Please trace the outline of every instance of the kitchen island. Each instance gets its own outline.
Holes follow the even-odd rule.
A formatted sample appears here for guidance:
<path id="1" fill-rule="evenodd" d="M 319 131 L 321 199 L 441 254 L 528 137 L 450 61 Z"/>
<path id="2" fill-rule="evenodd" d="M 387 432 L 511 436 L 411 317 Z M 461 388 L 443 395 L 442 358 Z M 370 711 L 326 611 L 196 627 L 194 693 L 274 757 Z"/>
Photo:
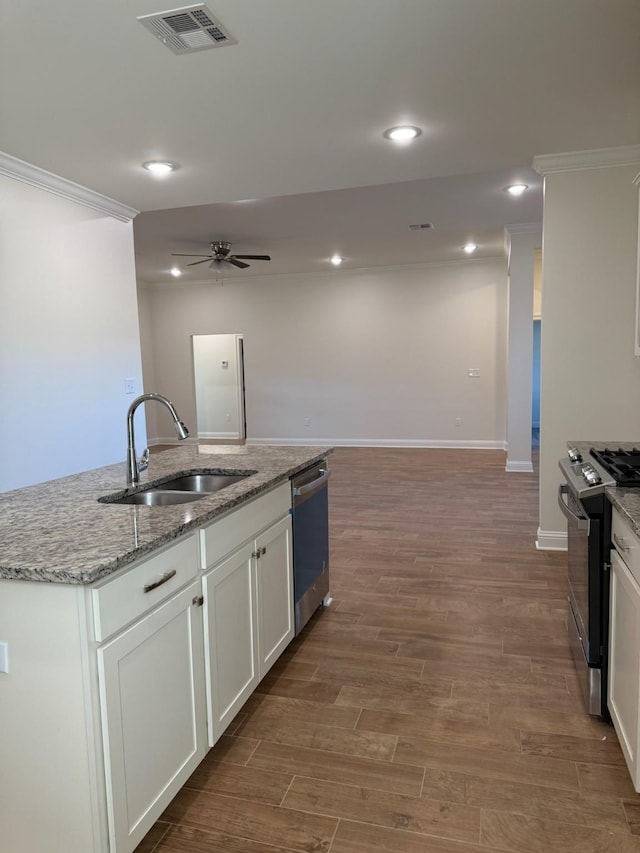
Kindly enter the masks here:
<path id="1" fill-rule="evenodd" d="M 125 464 L 118 464 L 0 495 L 0 642 L 8 645 L 9 671 L 0 675 L 0 848 L 23 853 L 131 853 L 293 637 L 293 608 L 289 477 L 331 453 L 330 448 L 205 446 L 181 448 L 154 455 L 138 486 L 125 488 Z M 100 498 L 114 499 L 178 476 L 198 472 L 246 474 L 245 478 L 194 502 L 158 507 L 99 502 Z"/>

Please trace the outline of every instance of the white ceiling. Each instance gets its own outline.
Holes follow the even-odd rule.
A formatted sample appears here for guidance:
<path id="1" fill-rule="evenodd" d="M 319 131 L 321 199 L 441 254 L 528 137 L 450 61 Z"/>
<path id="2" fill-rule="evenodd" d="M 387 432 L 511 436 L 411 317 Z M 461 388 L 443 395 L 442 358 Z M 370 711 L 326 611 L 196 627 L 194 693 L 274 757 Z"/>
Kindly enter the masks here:
<path id="1" fill-rule="evenodd" d="M 504 224 L 540 220 L 540 183 L 529 170 L 534 155 L 633 144 L 640 142 L 640 1 L 631 0 L 208 0 L 207 5 L 237 40 L 236 45 L 176 57 L 136 20 L 137 16 L 173 8 L 167 0 L 0 0 L 0 149 L 145 212 L 135 220 L 136 256 L 142 279 L 166 279 L 172 251 L 205 252 L 211 239 L 230 239 L 238 253 L 271 253 L 272 263 L 255 263 L 248 272 L 260 274 L 320 268 L 335 250 L 354 266 L 451 259 L 471 236 L 486 254 L 498 253 Z M 414 144 L 398 148 L 382 137 L 383 130 L 398 123 L 418 124 L 425 132 Z M 148 159 L 168 159 L 180 164 L 177 172 L 159 181 L 139 166 Z M 516 178 L 532 185 L 530 195 L 514 201 L 502 189 Z M 409 223 L 433 220 L 434 232 L 408 232 Z"/>

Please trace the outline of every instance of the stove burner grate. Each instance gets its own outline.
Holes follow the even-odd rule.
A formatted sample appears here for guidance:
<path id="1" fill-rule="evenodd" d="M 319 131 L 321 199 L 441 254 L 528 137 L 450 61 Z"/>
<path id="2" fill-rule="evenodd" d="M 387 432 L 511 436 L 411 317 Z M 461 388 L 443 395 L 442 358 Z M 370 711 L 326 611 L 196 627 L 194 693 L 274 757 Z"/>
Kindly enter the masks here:
<path id="1" fill-rule="evenodd" d="M 612 476 L 618 486 L 636 487 L 640 486 L 640 449 L 634 448 L 625 450 L 621 448 L 613 449 L 608 448 L 600 449 L 591 448 L 590 453 L 603 469 Z"/>

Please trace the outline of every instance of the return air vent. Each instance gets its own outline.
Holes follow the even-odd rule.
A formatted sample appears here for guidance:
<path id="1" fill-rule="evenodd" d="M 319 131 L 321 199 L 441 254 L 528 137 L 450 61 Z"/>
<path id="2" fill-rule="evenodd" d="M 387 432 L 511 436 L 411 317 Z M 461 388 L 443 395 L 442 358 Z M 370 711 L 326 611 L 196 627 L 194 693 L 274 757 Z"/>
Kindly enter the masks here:
<path id="1" fill-rule="evenodd" d="M 409 230 L 416 231 L 426 230 L 430 230 L 434 228 L 433 223 L 418 223 L 409 225 Z"/>
<path id="2" fill-rule="evenodd" d="M 139 21 L 175 54 L 182 54 L 236 43 L 236 41 L 215 17 L 206 6 L 196 5 L 138 17 Z"/>

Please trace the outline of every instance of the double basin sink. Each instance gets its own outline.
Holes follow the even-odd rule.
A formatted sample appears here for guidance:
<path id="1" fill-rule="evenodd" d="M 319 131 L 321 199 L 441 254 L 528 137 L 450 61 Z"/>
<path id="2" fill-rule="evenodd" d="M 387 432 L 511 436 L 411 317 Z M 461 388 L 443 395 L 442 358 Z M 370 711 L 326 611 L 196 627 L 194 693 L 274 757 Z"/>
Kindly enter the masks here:
<path id="1" fill-rule="evenodd" d="M 248 472 L 240 474 L 216 473 L 197 473 L 177 477 L 157 485 L 152 485 L 143 490 L 117 498 L 106 496 L 99 499 L 102 503 L 153 506 L 169 506 L 191 502 L 205 497 L 242 480 L 255 472 Z"/>

